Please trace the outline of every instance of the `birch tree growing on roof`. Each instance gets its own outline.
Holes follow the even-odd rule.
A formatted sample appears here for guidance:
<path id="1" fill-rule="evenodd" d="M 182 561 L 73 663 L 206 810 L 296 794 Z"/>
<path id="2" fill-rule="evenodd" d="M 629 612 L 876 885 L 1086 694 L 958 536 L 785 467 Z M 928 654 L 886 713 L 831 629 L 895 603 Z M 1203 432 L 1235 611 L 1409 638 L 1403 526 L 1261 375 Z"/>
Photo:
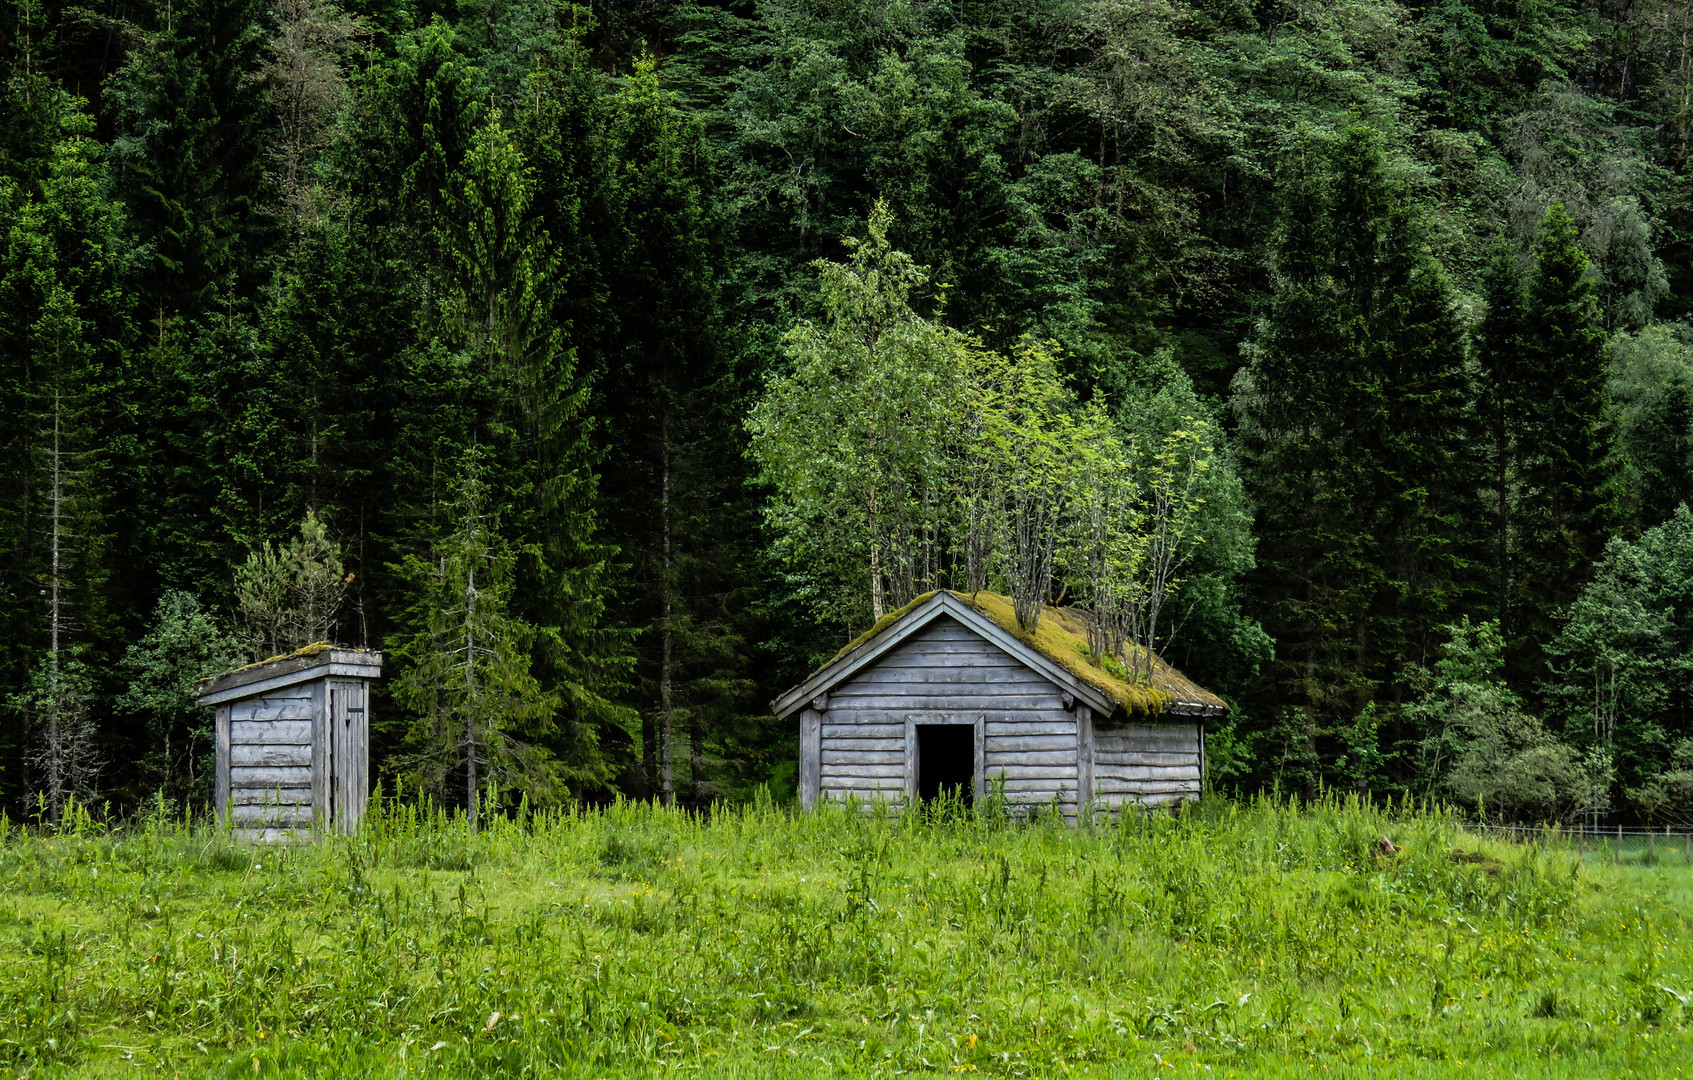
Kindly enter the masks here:
<path id="1" fill-rule="evenodd" d="M 1100 402 L 1094 402 L 1079 422 L 1081 458 L 1075 484 L 1071 549 L 1072 573 L 1084 587 L 1089 615 L 1089 648 L 1100 662 L 1122 663 L 1129 678 L 1142 681 L 1152 675 L 1152 656 L 1170 643 L 1170 635 L 1162 620 L 1164 605 L 1183 585 L 1183 573 L 1205 540 L 1198 527 L 1205 478 L 1214 463 L 1206 422 L 1189 417 L 1153 447 L 1143 449 L 1134 437 L 1119 434 Z"/>
<path id="2" fill-rule="evenodd" d="M 800 592 L 829 620 L 848 626 L 858 624 L 866 591 L 872 619 L 898 608 L 935 583 L 941 562 L 941 520 L 948 483 L 947 453 L 962 402 L 963 361 L 971 346 L 964 336 L 912 310 L 912 297 L 929 282 L 925 271 L 888 242 L 889 210 L 879 201 L 848 264 L 819 262 L 823 322 L 800 321 L 783 340 L 790 367 L 774 377 L 746 423 L 763 480 L 776 490 L 765 514 Z"/>
<path id="3" fill-rule="evenodd" d="M 1078 448 L 1081 441 L 1074 398 L 1058 374 L 1054 353 L 1047 347 L 1027 339 L 1009 356 L 988 353 L 973 391 L 982 425 L 977 452 L 987 463 L 997 489 L 1005 580 L 1021 628 L 1033 634 L 1048 599 L 1059 544 L 1074 508 L 1080 460 Z"/>

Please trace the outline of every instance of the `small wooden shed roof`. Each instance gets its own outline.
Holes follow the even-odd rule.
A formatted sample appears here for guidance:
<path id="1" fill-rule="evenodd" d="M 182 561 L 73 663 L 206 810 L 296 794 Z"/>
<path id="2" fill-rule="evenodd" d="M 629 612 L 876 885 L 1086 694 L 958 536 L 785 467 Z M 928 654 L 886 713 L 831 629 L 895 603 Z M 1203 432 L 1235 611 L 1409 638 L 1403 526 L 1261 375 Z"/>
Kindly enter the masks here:
<path id="1" fill-rule="evenodd" d="M 213 706 L 258 695 L 276 689 L 328 676 L 373 679 L 380 677 L 383 656 L 379 651 L 341 646 L 318 642 L 289 653 L 247 665 L 225 674 L 205 679 L 196 684 L 195 699 L 199 706 Z"/>
<path id="2" fill-rule="evenodd" d="M 1094 664 L 1087 649 L 1087 628 L 1082 615 L 1074 610 L 1047 606 L 1033 636 L 1019 626 L 1010 597 L 986 591 L 972 594 L 942 590 L 922 595 L 904 607 L 885 616 L 806 680 L 772 702 L 774 713 L 785 718 L 867 666 L 937 618 L 951 617 L 1040 673 L 1093 710 L 1102 720 L 1117 715 L 1147 717 L 1162 715 L 1207 716 L 1226 714 L 1228 705 L 1152 653 L 1134 646 L 1137 655 L 1118 658 L 1127 668 L 1145 667 L 1149 655 L 1151 674 L 1145 681 L 1129 682 Z"/>

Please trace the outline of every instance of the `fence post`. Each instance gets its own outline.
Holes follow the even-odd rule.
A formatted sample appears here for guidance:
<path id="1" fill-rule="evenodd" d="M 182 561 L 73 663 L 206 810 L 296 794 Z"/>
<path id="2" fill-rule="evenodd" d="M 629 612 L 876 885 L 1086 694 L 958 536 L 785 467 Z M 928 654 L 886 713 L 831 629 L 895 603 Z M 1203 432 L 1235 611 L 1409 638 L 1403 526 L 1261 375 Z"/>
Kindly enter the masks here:
<path id="1" fill-rule="evenodd" d="M 1621 860 L 1620 855 L 1623 832 L 1622 826 L 1619 824 L 1617 828 L 1616 840 L 1613 851 L 1613 861 L 1614 865 L 1620 865 Z"/>
<path id="2" fill-rule="evenodd" d="M 1655 861 L 1655 832 L 1648 831 L 1648 862 Z"/>

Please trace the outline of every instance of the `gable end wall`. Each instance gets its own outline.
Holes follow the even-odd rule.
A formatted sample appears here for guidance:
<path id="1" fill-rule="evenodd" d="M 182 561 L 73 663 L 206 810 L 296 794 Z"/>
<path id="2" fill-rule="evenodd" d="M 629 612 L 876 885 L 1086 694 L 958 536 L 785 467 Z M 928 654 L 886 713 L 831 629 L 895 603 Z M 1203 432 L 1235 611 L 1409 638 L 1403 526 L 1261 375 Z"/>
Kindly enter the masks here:
<path id="1" fill-rule="evenodd" d="M 904 803 L 906 796 L 906 728 L 908 717 L 925 724 L 927 716 L 978 714 L 984 717 L 986 775 L 990 784 L 1003 777 L 1007 801 L 1016 806 L 1043 806 L 1057 801 L 1067 817 L 1076 815 L 1077 736 L 1075 715 L 1065 708 L 1059 687 L 950 617 L 939 618 L 867 668 L 830 690 L 820 726 L 819 796 L 826 798 Z"/>

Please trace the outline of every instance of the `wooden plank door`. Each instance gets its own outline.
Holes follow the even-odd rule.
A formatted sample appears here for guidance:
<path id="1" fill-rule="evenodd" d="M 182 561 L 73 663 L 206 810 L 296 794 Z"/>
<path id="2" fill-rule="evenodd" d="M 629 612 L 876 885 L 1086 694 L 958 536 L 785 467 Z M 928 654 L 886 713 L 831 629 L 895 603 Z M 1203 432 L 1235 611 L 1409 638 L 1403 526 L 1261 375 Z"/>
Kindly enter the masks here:
<path id="1" fill-rule="evenodd" d="M 331 771 L 330 783 L 333 827 L 341 833 L 353 833 L 362 817 L 368 793 L 368 728 L 367 689 L 364 683 L 356 681 L 335 681 L 330 684 L 330 744 L 328 757 Z"/>

